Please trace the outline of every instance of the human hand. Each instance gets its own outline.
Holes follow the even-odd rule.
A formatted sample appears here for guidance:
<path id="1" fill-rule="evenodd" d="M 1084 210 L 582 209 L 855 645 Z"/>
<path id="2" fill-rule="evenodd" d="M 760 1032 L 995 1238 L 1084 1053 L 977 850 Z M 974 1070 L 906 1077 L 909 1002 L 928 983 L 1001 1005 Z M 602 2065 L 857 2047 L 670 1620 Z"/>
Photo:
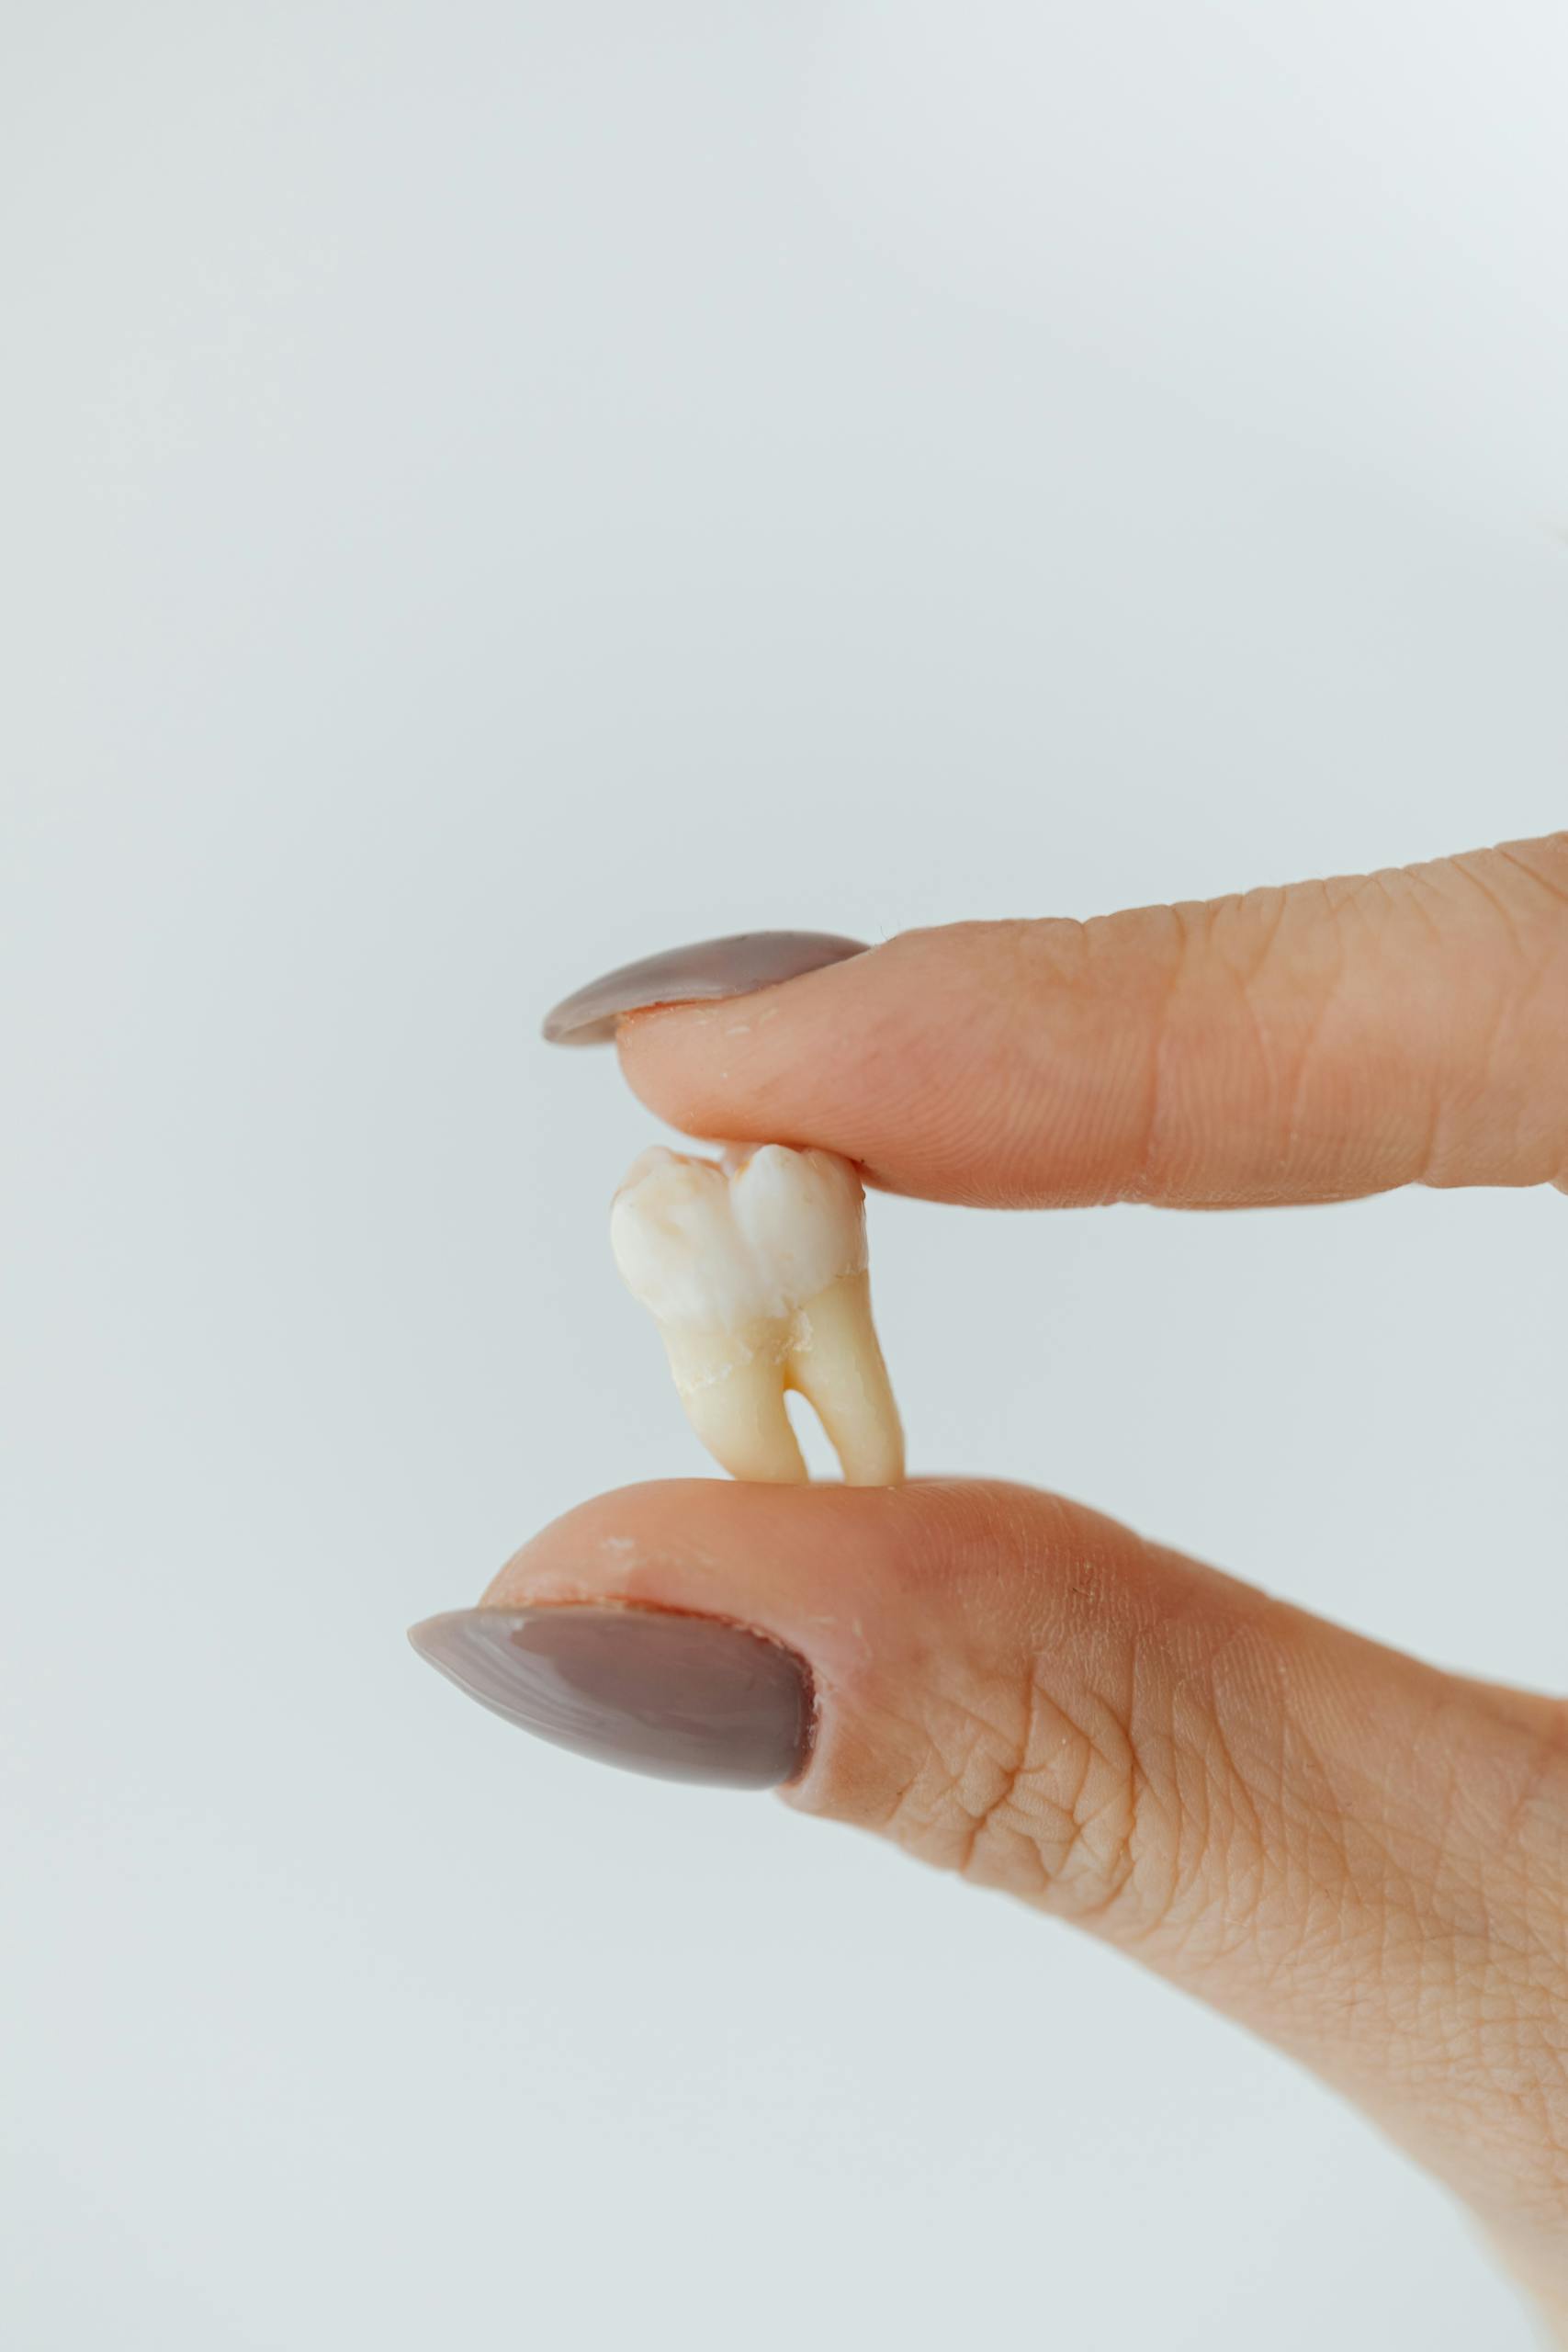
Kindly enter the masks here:
<path id="1" fill-rule="evenodd" d="M 884 1833 L 918 1856 L 1078 1923 L 1270 2039 L 1355 2100 L 1468 2203 L 1568 2338 L 1568 1706 L 1437 1669 L 1304 1614 L 1058 1498 L 1013 1485 L 932 1479 L 885 1490 L 666 1481 L 598 1498 L 546 1529 L 505 1566 L 480 1605 L 415 1630 L 431 1661 L 514 1722 L 606 1759 L 682 1777 L 779 1786 L 793 1806 Z M 615 1027 L 626 1076 L 653 1110 L 694 1136 L 829 1147 L 883 1188 L 946 1202 L 1015 1207 L 1131 1202 L 1213 1208 L 1339 1200 L 1404 1185 L 1568 1185 L 1568 833 L 1416 868 L 1096 920 L 953 925 L 859 953 L 773 936 L 665 956 L 574 999 L 577 1018 Z"/>

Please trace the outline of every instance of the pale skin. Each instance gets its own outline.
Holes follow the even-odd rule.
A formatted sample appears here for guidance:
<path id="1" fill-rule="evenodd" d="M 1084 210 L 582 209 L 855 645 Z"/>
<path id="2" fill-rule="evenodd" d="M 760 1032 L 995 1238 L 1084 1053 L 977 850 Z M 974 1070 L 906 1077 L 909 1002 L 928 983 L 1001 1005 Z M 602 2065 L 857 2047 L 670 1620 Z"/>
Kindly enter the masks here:
<path id="1" fill-rule="evenodd" d="M 486 1594 L 496 1604 L 625 1600 L 731 1617 L 810 1657 L 819 1705 L 812 1754 L 784 1799 L 803 1812 L 853 1823 L 1113 1942 L 1315 2069 L 1458 2194 L 1568 2346 L 1568 1703 L 1443 1671 L 1312 1617 L 1056 1497 L 1016 1484 L 919 1479 L 887 1489 L 668 1481 L 600 1497 L 540 1533 Z M 728 1004 L 654 1009 L 621 1023 L 621 1066 L 640 1098 L 688 1135 L 827 1147 L 857 1162 L 869 1184 L 943 1202 L 1022 1208 L 1132 1200 L 1189 1209 L 1337 1201 L 1400 1186 L 1568 1186 L 1568 832 L 1410 868 L 1099 919 L 961 925 L 904 935 L 868 954 L 756 993 L 743 1031 Z M 1568 1540 L 1542 1528 L 1539 1574 L 1562 1586 Z"/>

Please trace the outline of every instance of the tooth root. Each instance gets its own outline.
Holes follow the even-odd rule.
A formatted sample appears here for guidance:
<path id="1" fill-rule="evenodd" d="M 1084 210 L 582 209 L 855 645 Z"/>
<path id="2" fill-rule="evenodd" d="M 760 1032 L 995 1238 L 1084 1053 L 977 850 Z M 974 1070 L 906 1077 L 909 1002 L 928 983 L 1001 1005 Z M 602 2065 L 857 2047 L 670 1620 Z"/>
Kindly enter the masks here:
<path id="1" fill-rule="evenodd" d="M 785 1409 L 786 1366 L 780 1347 L 762 1343 L 748 1357 L 739 1356 L 731 1336 L 667 1331 L 667 1352 L 685 1414 L 697 1437 L 724 1470 L 739 1480 L 761 1483 L 805 1483 L 809 1475 Z"/>
<path id="2" fill-rule="evenodd" d="M 887 1486 L 902 1482 L 905 1467 L 903 1430 L 871 1313 L 868 1274 L 864 1271 L 840 1276 L 795 1313 L 785 1380 L 804 1395 L 820 1419 L 839 1458 L 846 1485 Z"/>

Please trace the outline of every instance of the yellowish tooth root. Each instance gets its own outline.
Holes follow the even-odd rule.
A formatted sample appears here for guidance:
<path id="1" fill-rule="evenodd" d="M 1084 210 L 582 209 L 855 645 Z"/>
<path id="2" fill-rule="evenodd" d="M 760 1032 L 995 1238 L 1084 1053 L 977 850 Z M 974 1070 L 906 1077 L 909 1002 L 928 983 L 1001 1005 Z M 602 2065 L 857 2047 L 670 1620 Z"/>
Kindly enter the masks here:
<path id="1" fill-rule="evenodd" d="M 677 1390 L 690 1424 L 708 1452 L 736 1479 L 759 1483 L 802 1483 L 809 1476 L 784 1405 L 785 1380 L 779 1354 L 769 1334 L 756 1334 L 750 1352 L 737 1348 L 729 1335 L 715 1335 L 690 1329 L 666 1328 L 663 1337 Z"/>
<path id="2" fill-rule="evenodd" d="M 819 1418 L 840 1460 L 847 1485 L 885 1486 L 900 1483 L 906 1472 L 902 1425 L 871 1311 L 868 1272 L 863 1270 L 839 1278 L 797 1311 L 787 1368 L 787 1384 L 805 1396 Z"/>
<path id="3" fill-rule="evenodd" d="M 754 1483 L 800 1484 L 808 1480 L 807 1467 L 785 1409 L 784 1385 L 772 1367 L 754 1365 L 739 1368 L 722 1381 L 701 1390 L 681 1392 L 688 1419 L 702 1443 L 724 1469 L 736 1479 Z"/>

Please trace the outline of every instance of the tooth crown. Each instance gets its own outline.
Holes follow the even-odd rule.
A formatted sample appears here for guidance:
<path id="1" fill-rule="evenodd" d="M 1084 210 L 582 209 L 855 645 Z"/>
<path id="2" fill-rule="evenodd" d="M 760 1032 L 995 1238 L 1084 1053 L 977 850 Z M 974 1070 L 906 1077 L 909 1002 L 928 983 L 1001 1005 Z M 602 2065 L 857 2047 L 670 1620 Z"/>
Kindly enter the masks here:
<path id="1" fill-rule="evenodd" d="M 612 1248 L 624 1280 L 661 1325 L 729 1331 L 790 1316 L 842 1274 L 863 1272 L 867 1263 L 863 1198 L 852 1169 L 835 1154 L 769 1145 L 732 1162 L 733 1173 L 717 1163 L 654 1146 L 633 1163 L 611 1210 Z"/>

